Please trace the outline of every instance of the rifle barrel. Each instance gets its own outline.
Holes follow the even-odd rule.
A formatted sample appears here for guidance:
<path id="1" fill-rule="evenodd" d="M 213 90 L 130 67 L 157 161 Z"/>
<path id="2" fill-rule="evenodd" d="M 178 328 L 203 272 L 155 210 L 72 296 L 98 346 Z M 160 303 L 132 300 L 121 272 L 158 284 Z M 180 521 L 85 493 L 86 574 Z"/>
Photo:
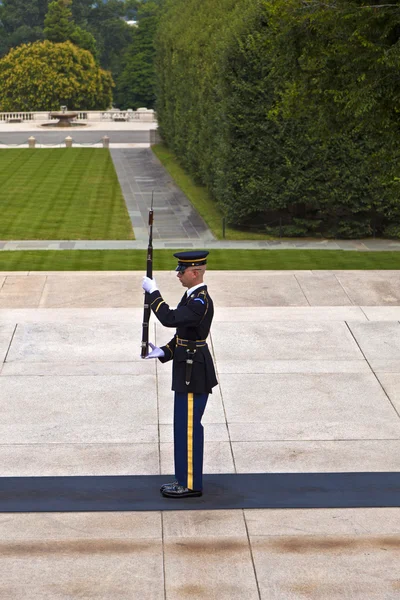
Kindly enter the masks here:
<path id="1" fill-rule="evenodd" d="M 141 357 L 144 358 L 148 355 L 149 329 L 149 324 L 151 312 L 149 294 L 145 291 L 144 298 L 144 306 L 142 328 Z M 153 278 L 153 247 L 152 243 L 153 237 L 153 217 L 154 213 L 153 208 L 153 201 L 154 191 L 152 197 L 151 207 L 149 211 L 149 240 L 147 252 L 146 277 Z"/>

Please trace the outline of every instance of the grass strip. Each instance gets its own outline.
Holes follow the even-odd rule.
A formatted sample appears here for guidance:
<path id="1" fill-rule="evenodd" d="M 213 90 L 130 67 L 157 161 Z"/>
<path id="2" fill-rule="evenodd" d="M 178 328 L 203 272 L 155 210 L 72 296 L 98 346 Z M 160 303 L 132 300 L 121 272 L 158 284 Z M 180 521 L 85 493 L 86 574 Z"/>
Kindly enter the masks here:
<path id="1" fill-rule="evenodd" d="M 210 252 L 208 266 L 209 270 L 372 270 L 396 270 L 400 268 L 400 252 L 393 251 L 369 252 L 334 250 L 225 250 L 217 249 Z M 0 271 L 48 271 L 123 270 L 145 271 L 146 263 L 146 250 L 40 250 L 26 251 L 0 251 Z M 177 263 L 172 254 L 180 250 L 163 250 L 154 250 L 153 270 L 174 270 Z"/>
<path id="2" fill-rule="evenodd" d="M 108 149 L 88 148 L 60 148 L 56 149 L 8 149 L 0 151 L 0 240 L 81 240 L 134 239 L 132 226 L 111 156 Z"/>
<path id="3" fill-rule="evenodd" d="M 171 176 L 177 186 L 181 189 L 204 220 L 209 228 L 217 239 L 223 239 L 223 233 L 222 226 L 223 214 L 218 208 L 217 203 L 213 200 L 204 186 L 196 184 L 188 173 L 181 167 L 172 151 L 163 144 L 152 145 L 152 150 L 167 171 Z M 258 233 L 247 231 L 242 231 L 227 225 L 225 231 L 225 239 L 230 240 L 265 240 L 272 238 L 265 233 Z"/>

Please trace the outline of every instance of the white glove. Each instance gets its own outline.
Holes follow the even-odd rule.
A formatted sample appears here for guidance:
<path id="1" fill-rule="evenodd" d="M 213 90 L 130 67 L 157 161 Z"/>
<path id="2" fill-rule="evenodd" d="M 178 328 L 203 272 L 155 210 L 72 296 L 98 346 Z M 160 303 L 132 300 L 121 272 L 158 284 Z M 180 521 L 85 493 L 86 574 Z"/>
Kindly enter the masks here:
<path id="1" fill-rule="evenodd" d="M 152 351 L 144 358 L 146 359 L 157 358 L 161 358 L 165 356 L 165 354 L 163 350 L 161 348 L 157 347 L 150 342 L 149 341 L 149 345 L 152 349 Z"/>
<path id="2" fill-rule="evenodd" d="M 152 279 L 146 276 L 143 277 L 142 287 L 145 291 L 146 292 L 150 294 L 159 289 L 156 283 L 155 279 Z"/>

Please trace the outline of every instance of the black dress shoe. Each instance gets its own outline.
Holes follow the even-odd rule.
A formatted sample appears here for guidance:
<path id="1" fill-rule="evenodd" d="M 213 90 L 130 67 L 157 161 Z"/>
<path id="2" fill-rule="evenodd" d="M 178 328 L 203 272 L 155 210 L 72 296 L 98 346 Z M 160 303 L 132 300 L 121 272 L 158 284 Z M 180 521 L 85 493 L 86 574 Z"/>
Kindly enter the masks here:
<path id="1" fill-rule="evenodd" d="M 198 497 L 202 496 L 202 490 L 192 490 L 184 487 L 178 484 L 179 485 L 171 485 L 161 490 L 162 496 L 169 498 L 179 498 L 194 497 Z"/>
<path id="2" fill-rule="evenodd" d="M 160 492 L 162 492 L 165 488 L 169 488 L 174 486 L 178 486 L 179 484 L 179 482 L 177 480 L 173 480 L 175 481 L 169 483 L 163 484 L 160 488 Z"/>

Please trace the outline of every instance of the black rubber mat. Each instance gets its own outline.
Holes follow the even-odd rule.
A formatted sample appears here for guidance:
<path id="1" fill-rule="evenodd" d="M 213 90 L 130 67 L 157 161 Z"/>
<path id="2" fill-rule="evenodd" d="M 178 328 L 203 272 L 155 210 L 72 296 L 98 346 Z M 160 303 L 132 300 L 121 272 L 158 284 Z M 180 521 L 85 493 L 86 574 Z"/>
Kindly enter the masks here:
<path id="1" fill-rule="evenodd" d="M 208 475 L 204 477 L 204 492 L 201 498 L 171 499 L 163 498 L 159 492 L 160 485 L 171 480 L 170 476 L 112 476 L 48 477 L 0 477 L 0 512 L 59 512 L 114 511 L 196 510 L 259 508 L 338 508 L 361 507 L 400 507 L 400 473 L 390 472 L 358 472 L 352 473 L 258 474 L 230 474 Z"/>

